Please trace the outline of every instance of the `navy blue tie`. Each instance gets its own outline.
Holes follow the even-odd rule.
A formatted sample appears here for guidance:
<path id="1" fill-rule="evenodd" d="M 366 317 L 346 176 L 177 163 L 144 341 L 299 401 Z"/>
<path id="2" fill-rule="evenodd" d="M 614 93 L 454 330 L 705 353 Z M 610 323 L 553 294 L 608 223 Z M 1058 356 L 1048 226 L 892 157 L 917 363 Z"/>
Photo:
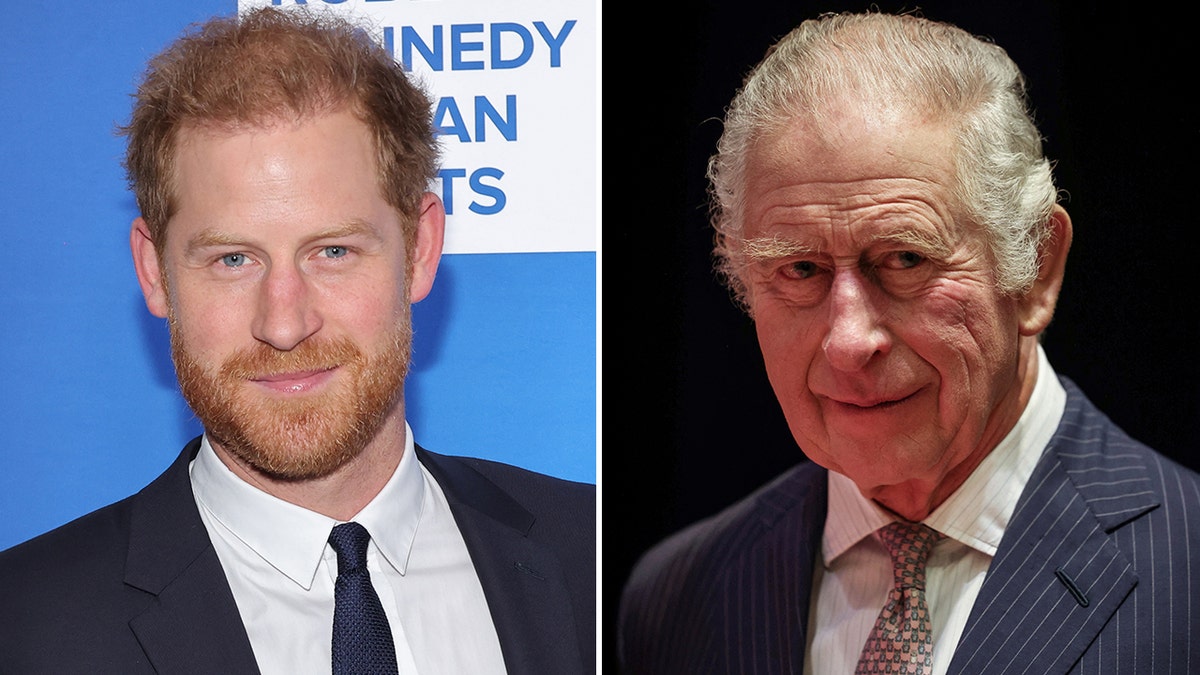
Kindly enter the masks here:
<path id="1" fill-rule="evenodd" d="M 368 571 L 366 554 L 370 536 L 364 526 L 351 522 L 334 527 L 329 538 L 329 543 L 338 555 L 338 574 L 335 586 L 335 606 L 332 637 L 332 671 L 334 675 L 381 675 L 398 673 L 394 644 L 389 625 L 378 596 L 373 588 Z"/>

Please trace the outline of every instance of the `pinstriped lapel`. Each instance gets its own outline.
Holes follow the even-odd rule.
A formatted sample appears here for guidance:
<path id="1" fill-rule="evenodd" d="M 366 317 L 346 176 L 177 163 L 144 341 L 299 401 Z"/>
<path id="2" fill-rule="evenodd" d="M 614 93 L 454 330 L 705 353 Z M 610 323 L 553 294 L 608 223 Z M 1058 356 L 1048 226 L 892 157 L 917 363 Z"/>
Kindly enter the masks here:
<path id="1" fill-rule="evenodd" d="M 979 593 L 949 670 L 950 674 L 1035 672 L 1050 675 L 1068 672 L 1139 581 L 1130 562 L 1109 536 L 1110 532 L 1159 505 L 1150 487 L 1145 466 L 1121 454 L 1124 435 L 1109 435 L 1116 428 L 1086 401 L 1073 384 L 1063 381 L 1069 394 L 1064 418 L 1025 489 Z"/>
<path id="2" fill-rule="evenodd" d="M 728 557 L 722 564 L 721 582 L 713 594 L 721 600 L 707 620 L 720 627 L 709 644 L 713 650 L 708 661 L 697 663 L 689 672 L 724 672 L 746 674 L 803 673 L 813 569 L 819 550 L 827 503 L 827 472 L 816 464 L 804 463 L 761 492 L 743 530 L 734 532 L 720 546 Z"/>
<path id="3" fill-rule="evenodd" d="M 618 639 L 624 672 L 642 675 L 771 675 L 803 672 L 811 582 L 826 511 L 827 471 L 811 462 L 804 462 L 724 511 L 679 532 L 652 548 L 640 561 L 624 591 Z"/>

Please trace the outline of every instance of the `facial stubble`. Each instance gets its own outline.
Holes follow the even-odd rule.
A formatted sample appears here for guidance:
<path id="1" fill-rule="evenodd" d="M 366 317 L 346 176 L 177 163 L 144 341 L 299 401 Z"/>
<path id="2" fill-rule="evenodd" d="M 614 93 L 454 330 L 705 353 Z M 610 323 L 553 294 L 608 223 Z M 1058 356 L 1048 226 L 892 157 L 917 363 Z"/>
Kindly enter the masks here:
<path id="1" fill-rule="evenodd" d="M 327 476 L 357 457 L 378 433 L 401 396 L 410 361 L 412 337 L 411 312 L 406 306 L 394 328 L 373 353 L 367 353 L 347 337 L 329 339 L 310 337 L 286 352 L 260 342 L 234 352 L 217 367 L 201 362 L 189 345 L 187 336 L 173 316 L 170 320 L 172 356 L 183 396 L 202 423 L 211 440 L 248 466 L 275 479 L 299 481 Z M 339 369 L 328 391 L 291 396 L 277 396 L 258 391 L 253 379 L 269 375 L 321 371 Z"/>

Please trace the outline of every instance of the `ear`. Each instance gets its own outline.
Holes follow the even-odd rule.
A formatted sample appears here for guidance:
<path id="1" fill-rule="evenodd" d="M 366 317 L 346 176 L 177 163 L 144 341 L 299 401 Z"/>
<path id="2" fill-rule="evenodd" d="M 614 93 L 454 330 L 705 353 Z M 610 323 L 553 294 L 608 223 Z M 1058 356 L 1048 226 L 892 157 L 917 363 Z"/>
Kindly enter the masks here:
<path id="1" fill-rule="evenodd" d="M 409 286 L 409 299 L 412 304 L 425 298 L 431 290 L 443 248 L 445 221 L 444 205 L 439 197 L 433 193 L 427 192 L 423 197 L 420 205 L 416 233 L 416 240 L 413 252 L 412 275 Z"/>
<path id="2" fill-rule="evenodd" d="M 1038 276 L 1033 286 L 1019 301 L 1019 327 L 1021 335 L 1032 336 L 1040 334 L 1049 324 L 1055 309 L 1064 276 L 1066 262 L 1073 234 L 1071 220 L 1064 208 L 1056 204 L 1050 218 L 1051 236 L 1041 245 Z"/>
<path id="3" fill-rule="evenodd" d="M 130 245 L 136 273 L 148 310 L 154 315 L 164 319 L 168 316 L 169 302 L 163 279 L 159 257 L 147 225 L 143 218 L 139 217 L 133 221 L 130 236 Z"/>

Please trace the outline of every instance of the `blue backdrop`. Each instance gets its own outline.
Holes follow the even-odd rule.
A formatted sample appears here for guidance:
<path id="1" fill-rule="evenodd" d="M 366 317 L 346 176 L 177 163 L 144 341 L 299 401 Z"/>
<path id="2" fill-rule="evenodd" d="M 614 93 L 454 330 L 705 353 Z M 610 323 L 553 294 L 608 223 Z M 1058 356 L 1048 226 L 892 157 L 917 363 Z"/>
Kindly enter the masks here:
<path id="1" fill-rule="evenodd" d="M 120 166 L 124 143 L 113 130 L 127 119 L 131 94 L 147 60 L 192 23 L 237 10 L 235 0 L 123 0 L 119 2 L 15 2 L 5 7 L 5 38 L 0 47 L 0 222 L 7 255 L 0 267 L 0 351 L 5 357 L 5 385 L 0 396 L 0 550 L 136 491 L 162 471 L 200 427 L 177 393 L 165 324 L 145 311 L 128 252 L 128 228 L 137 211 Z M 596 482 L 596 252 L 451 255 L 444 257 L 432 295 L 414 307 L 415 337 L 413 370 L 407 385 L 407 413 L 417 441 L 434 451 L 492 458 L 578 481 Z"/>

